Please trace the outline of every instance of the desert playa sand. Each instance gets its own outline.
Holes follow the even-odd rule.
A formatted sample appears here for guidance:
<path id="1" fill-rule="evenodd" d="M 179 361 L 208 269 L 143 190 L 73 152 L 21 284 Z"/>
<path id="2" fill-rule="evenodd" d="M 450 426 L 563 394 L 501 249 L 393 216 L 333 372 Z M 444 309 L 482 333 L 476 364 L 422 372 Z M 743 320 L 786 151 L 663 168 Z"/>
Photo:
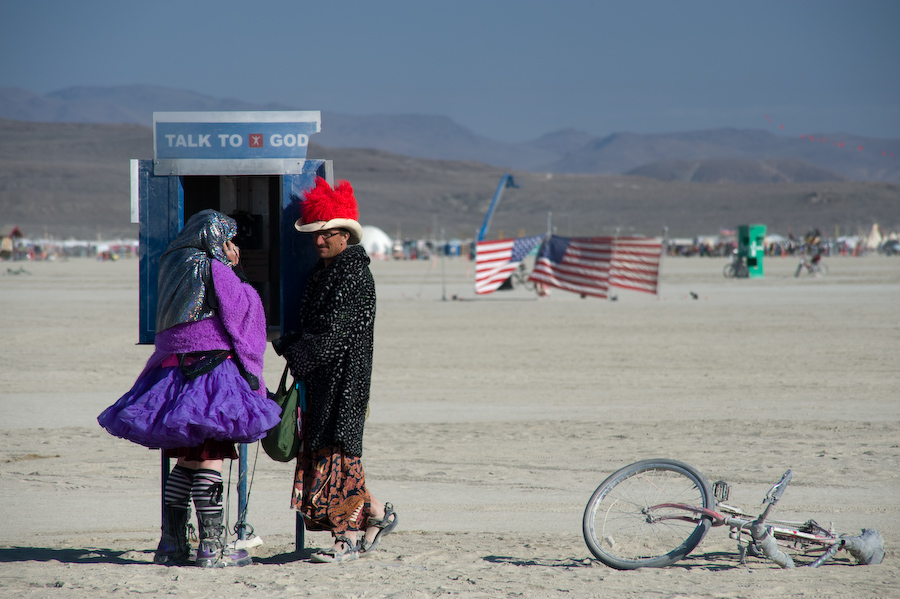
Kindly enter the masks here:
<path id="1" fill-rule="evenodd" d="M 130 387 L 152 350 L 137 344 L 138 261 L 3 263 L 0 269 L 0 501 L 0 596 L 5 597 L 429 597 L 791 597 L 900 597 L 900 403 L 898 399 L 900 259 L 872 257 L 828 259 L 832 273 L 824 279 L 793 278 L 794 259 L 767 258 L 764 279 L 725 280 L 720 259 L 664 259 L 659 297 L 622 291 L 614 303 L 557 292 L 542 300 L 520 290 L 474 299 L 471 264 L 461 260 L 373 263 L 379 297 L 374 378 L 363 460 L 372 492 L 396 506 L 401 524 L 374 555 L 350 564 L 310 564 L 310 549 L 331 544 L 327 533 L 308 533 L 304 552 L 294 553 L 294 515 L 288 508 L 293 465 L 276 463 L 250 446 L 253 473 L 248 521 L 263 540 L 250 567 L 208 571 L 192 567 L 166 568 L 152 564 L 160 520 L 160 454 L 107 435 L 96 423 L 95 417 Z M 888 556 L 879 566 L 851 566 L 846 556 L 819 569 L 784 570 L 753 557 L 743 566 L 725 528 L 713 529 L 691 556 L 671 568 L 619 572 L 594 561 L 581 536 L 581 519 L 587 499 L 604 477 L 625 464 L 651 457 L 671 457 L 692 464 L 711 479 L 731 482 L 733 504 L 752 511 L 788 467 L 795 477 L 778 506 L 777 515 L 834 524 L 841 533 L 874 527 L 883 533 Z M 283 362 L 270 349 L 265 372 L 269 388 L 276 386 Z M 236 463 L 232 473 L 230 521 L 236 512 Z M 30 274 L 7 274 L 7 267 L 24 267 Z"/>

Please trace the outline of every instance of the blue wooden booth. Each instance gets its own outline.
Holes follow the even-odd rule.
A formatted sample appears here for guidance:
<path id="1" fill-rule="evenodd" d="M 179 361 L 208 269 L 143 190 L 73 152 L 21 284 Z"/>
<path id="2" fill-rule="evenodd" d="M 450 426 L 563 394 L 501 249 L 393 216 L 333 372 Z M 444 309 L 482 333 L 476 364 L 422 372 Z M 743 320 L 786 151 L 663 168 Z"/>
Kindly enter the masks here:
<path id="1" fill-rule="evenodd" d="M 320 111 L 277 111 L 269 112 L 156 112 L 153 116 L 154 160 L 131 160 L 132 222 L 139 223 L 140 261 L 140 283 L 139 344 L 153 344 L 155 335 L 159 257 L 191 216 L 205 209 L 215 209 L 235 219 L 239 227 L 235 242 L 241 249 L 241 264 L 246 275 L 263 300 L 270 341 L 298 327 L 295 305 L 299 302 L 306 279 L 318 258 L 309 238 L 296 232 L 293 225 L 300 216 L 301 194 L 314 186 L 317 175 L 333 184 L 333 163 L 306 157 L 309 138 L 322 129 Z M 245 539 L 248 532 L 247 515 L 247 445 L 239 445 L 237 539 Z M 296 515 L 296 550 L 304 548 L 304 528 L 302 516 Z M 163 457 L 161 466 L 163 490 L 170 470 L 170 459 Z"/>

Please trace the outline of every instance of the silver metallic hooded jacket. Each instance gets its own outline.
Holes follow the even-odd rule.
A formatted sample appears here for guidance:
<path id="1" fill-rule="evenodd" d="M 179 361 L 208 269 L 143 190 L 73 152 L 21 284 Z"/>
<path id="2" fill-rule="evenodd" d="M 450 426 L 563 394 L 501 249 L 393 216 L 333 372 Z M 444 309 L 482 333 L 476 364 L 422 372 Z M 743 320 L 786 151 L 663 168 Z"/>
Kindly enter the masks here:
<path id="1" fill-rule="evenodd" d="M 237 229 L 233 219 L 214 210 L 204 210 L 192 216 L 177 237 L 168 247 L 160 258 L 159 269 L 156 332 L 160 332 L 182 323 L 195 322 L 211 317 L 215 312 L 215 295 L 212 284 L 211 260 L 218 260 L 231 267 L 224 251 L 224 244 L 236 235 Z"/>

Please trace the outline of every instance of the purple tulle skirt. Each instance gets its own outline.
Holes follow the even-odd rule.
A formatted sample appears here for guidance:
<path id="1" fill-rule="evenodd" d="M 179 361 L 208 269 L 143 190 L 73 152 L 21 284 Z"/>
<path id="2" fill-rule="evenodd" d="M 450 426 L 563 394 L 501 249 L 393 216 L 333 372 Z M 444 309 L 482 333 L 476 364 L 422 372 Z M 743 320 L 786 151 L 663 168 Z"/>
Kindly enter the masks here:
<path id="1" fill-rule="evenodd" d="M 208 439 L 246 443 L 258 440 L 280 421 L 280 408 L 275 402 L 251 390 L 232 360 L 228 359 L 219 364 L 215 369 L 192 380 L 186 379 L 178 367 L 155 367 L 137 380 L 131 389 L 98 417 L 99 424 L 112 434 L 144 446 L 164 449 L 196 446 Z"/>

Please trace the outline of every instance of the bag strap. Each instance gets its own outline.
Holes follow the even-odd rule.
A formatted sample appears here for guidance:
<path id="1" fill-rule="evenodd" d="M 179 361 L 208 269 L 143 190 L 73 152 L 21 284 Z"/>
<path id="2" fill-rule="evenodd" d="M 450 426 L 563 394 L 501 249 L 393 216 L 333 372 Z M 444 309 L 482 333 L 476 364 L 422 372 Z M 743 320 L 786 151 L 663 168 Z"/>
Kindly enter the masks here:
<path id="1" fill-rule="evenodd" d="M 290 372 L 289 369 L 289 365 L 286 364 L 281 379 L 279 386 L 279 391 L 283 394 L 287 392 L 287 387 L 286 389 L 285 385 L 287 381 L 287 378 Z"/>

